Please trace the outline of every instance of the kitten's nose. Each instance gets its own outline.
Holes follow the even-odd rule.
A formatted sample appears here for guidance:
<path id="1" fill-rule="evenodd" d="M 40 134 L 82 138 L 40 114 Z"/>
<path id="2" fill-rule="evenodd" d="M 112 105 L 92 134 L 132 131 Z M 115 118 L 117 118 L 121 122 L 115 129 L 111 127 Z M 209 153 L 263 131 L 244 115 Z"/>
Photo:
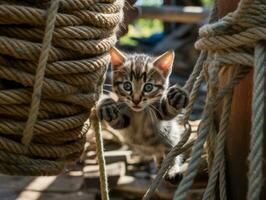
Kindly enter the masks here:
<path id="1" fill-rule="evenodd" d="M 141 102 L 141 98 L 139 97 L 133 97 L 133 99 L 132 100 L 135 105 L 137 105 Z"/>

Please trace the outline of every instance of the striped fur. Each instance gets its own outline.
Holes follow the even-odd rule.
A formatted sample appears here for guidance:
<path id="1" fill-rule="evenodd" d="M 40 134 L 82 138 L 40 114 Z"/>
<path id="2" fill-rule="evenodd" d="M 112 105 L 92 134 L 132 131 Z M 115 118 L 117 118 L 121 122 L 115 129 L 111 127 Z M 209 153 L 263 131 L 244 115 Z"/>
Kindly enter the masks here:
<path id="1" fill-rule="evenodd" d="M 123 55 L 123 62 L 118 66 L 113 67 L 112 77 L 113 83 L 113 91 L 118 97 L 118 101 L 115 101 L 111 98 L 104 99 L 99 103 L 98 110 L 100 118 L 108 123 L 112 127 L 118 130 L 123 134 L 126 143 L 134 148 L 140 153 L 146 156 L 154 156 L 158 159 L 163 156 L 180 140 L 182 129 L 177 122 L 176 117 L 179 113 L 181 109 L 185 107 L 187 103 L 187 94 L 177 85 L 168 88 L 168 80 L 171 69 L 166 73 L 155 66 L 154 62 L 157 58 L 142 54 L 135 54 L 133 55 Z M 169 170 L 178 172 L 181 164 L 181 157 L 178 157 L 174 166 L 175 170 Z M 146 92 L 145 87 L 150 82 L 154 91 Z M 125 81 L 132 85 L 125 85 Z M 124 90 L 130 88 L 132 86 L 131 90 Z M 116 61 L 115 64 L 120 63 Z"/>

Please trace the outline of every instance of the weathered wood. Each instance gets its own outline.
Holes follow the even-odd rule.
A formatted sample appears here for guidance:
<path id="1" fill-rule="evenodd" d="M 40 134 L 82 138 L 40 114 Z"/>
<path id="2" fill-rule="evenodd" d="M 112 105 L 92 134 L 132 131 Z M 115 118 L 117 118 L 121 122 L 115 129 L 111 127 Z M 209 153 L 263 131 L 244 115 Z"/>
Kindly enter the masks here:
<path id="1" fill-rule="evenodd" d="M 120 177 L 124 176 L 126 172 L 126 167 L 124 162 L 116 162 L 118 163 L 107 164 L 106 167 L 106 172 L 108 176 L 108 180 L 110 189 L 111 189 L 116 186 L 118 181 Z M 99 166 L 97 165 L 88 165 L 83 168 L 84 175 L 84 182 L 85 180 L 86 187 L 90 187 L 99 188 Z"/>
<path id="2" fill-rule="evenodd" d="M 226 158 L 228 189 L 228 199 L 239 200 L 246 199 L 247 187 L 247 181 L 248 163 L 247 159 L 249 150 L 249 144 L 250 138 L 249 136 L 251 128 L 251 113 L 252 91 L 252 78 L 253 74 L 252 72 L 247 75 L 247 77 L 239 83 L 236 87 L 234 91 L 232 106 L 232 112 L 231 112 L 229 128 L 226 143 Z M 220 18 L 236 9 L 239 0 L 218 0 L 218 6 L 219 16 Z M 230 75 L 229 75 L 228 71 L 224 73 L 220 73 L 221 83 L 222 87 L 226 81 Z M 261 200 L 266 198 L 266 193 L 265 195 L 266 188 L 265 183 L 262 190 Z M 266 165 L 264 161 L 264 178 L 265 180 L 266 169 Z M 264 160 L 266 157 L 266 150 L 264 147 Z M 266 144 L 266 137 L 264 137 L 264 144 Z M 217 114 L 217 120 L 219 117 L 219 111 Z M 264 130 L 266 130 L 266 127 L 264 123 Z M 263 112 L 266 113 L 266 110 Z"/>
<path id="3" fill-rule="evenodd" d="M 191 23 L 198 23 L 206 18 L 207 14 L 207 10 L 206 10 L 202 7 L 197 7 L 191 6 L 187 7 L 175 6 L 162 6 L 158 7 L 152 6 L 139 6 L 140 13 L 140 17 L 143 18 L 154 19 L 158 19 L 169 22 Z"/>
<path id="4" fill-rule="evenodd" d="M 0 188 L 7 190 L 14 191 L 20 191 L 25 190 L 38 191 L 43 192 L 41 191 L 54 192 L 74 192 L 78 191 L 81 187 L 83 183 L 83 178 L 82 174 L 78 174 L 80 175 L 70 176 L 67 175 L 43 177 L 29 177 L 15 176 L 11 176 L 1 175 L 0 178 Z"/>
<path id="5" fill-rule="evenodd" d="M 24 191 L 19 194 L 17 194 L 16 198 L 9 197 L 5 199 L 8 200 L 68 200 L 95 200 L 95 194 L 81 192 L 71 193 L 50 193 L 40 192 L 28 191 Z"/>
<path id="6" fill-rule="evenodd" d="M 113 191 L 118 193 L 122 196 L 126 196 L 127 198 L 130 194 L 131 195 L 137 199 L 143 197 L 143 196 L 149 187 L 152 181 L 151 179 L 140 178 L 136 178 L 132 176 L 125 176 L 120 178 L 118 184 L 113 190 Z M 173 196 L 176 189 L 176 186 L 174 186 L 164 181 L 162 183 L 156 192 L 155 191 L 154 199 L 171 200 L 173 199 Z M 198 187 L 195 185 L 193 185 L 193 188 L 189 191 L 187 199 L 190 200 L 200 200 L 204 191 L 203 187 Z"/>

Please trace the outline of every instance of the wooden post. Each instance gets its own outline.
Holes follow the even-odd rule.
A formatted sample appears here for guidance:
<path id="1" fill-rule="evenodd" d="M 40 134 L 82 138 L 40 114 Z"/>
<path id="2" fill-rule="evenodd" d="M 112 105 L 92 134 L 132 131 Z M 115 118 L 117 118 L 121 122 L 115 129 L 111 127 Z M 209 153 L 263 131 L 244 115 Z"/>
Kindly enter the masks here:
<path id="1" fill-rule="evenodd" d="M 251 125 L 251 113 L 252 91 L 252 78 L 253 74 L 251 71 L 244 80 L 241 81 L 239 85 L 237 85 L 234 91 L 233 101 L 232 106 L 232 113 L 230 119 L 229 131 L 228 132 L 226 144 L 227 175 L 228 199 L 237 200 L 241 200 L 246 199 L 247 193 L 247 183 L 248 163 L 247 158 L 249 150 L 249 146 Z M 222 17 L 228 13 L 236 9 L 239 0 L 218 0 L 219 17 Z M 227 79 L 228 73 L 220 74 L 221 82 L 225 81 Z M 262 190 L 261 199 L 265 199 L 266 195 L 264 191 L 266 190 L 265 183 Z M 266 165 L 264 161 L 264 178 L 265 180 L 266 169 Z M 264 144 L 266 144 L 266 136 L 264 133 Z M 266 157 L 266 152 L 264 147 L 264 160 Z M 264 130 L 266 130 L 266 127 L 264 123 Z"/>

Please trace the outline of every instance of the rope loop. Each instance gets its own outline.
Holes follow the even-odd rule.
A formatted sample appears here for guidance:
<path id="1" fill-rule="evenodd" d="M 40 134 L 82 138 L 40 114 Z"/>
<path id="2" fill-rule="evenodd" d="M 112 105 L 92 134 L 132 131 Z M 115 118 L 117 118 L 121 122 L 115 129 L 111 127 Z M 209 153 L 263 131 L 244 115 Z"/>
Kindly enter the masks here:
<path id="1" fill-rule="evenodd" d="M 204 26 L 199 30 L 200 38 L 195 44 L 195 47 L 201 51 L 200 58 L 204 54 L 204 59 L 200 60 L 201 66 L 204 62 L 208 63 L 206 78 L 208 90 L 205 107 L 198 130 L 198 137 L 192 150 L 192 157 L 186 175 L 181 181 L 175 194 L 174 200 L 184 200 L 190 187 L 191 187 L 198 169 L 200 157 L 203 151 L 203 146 L 208 136 L 213 139 L 215 138 L 214 147 L 214 156 L 207 187 L 205 191 L 203 199 L 215 199 L 215 189 L 218 184 L 220 199 L 226 199 L 225 160 L 224 153 L 225 137 L 229 121 L 233 93 L 234 87 L 250 72 L 251 68 L 255 65 L 253 83 L 252 114 L 252 124 L 249 163 L 249 182 L 248 199 L 253 200 L 258 199 L 261 191 L 263 174 L 262 175 L 263 157 L 262 153 L 263 151 L 264 97 L 265 55 L 265 45 L 260 41 L 266 39 L 266 33 L 265 12 L 266 2 L 262 0 L 241 0 L 236 10 L 218 21 Z M 223 99 L 223 110 L 218 130 L 213 130 L 213 112 Z M 204 74 L 197 65 L 197 63 L 186 85 L 189 89 L 196 85 L 197 81 L 195 77 L 198 77 L 199 71 Z M 221 88 L 219 81 L 219 73 L 229 70 L 236 72 L 232 76 L 230 75 L 227 83 Z M 184 115 L 187 120 L 191 109 L 189 106 Z M 193 102 L 194 98 L 189 99 Z"/>

